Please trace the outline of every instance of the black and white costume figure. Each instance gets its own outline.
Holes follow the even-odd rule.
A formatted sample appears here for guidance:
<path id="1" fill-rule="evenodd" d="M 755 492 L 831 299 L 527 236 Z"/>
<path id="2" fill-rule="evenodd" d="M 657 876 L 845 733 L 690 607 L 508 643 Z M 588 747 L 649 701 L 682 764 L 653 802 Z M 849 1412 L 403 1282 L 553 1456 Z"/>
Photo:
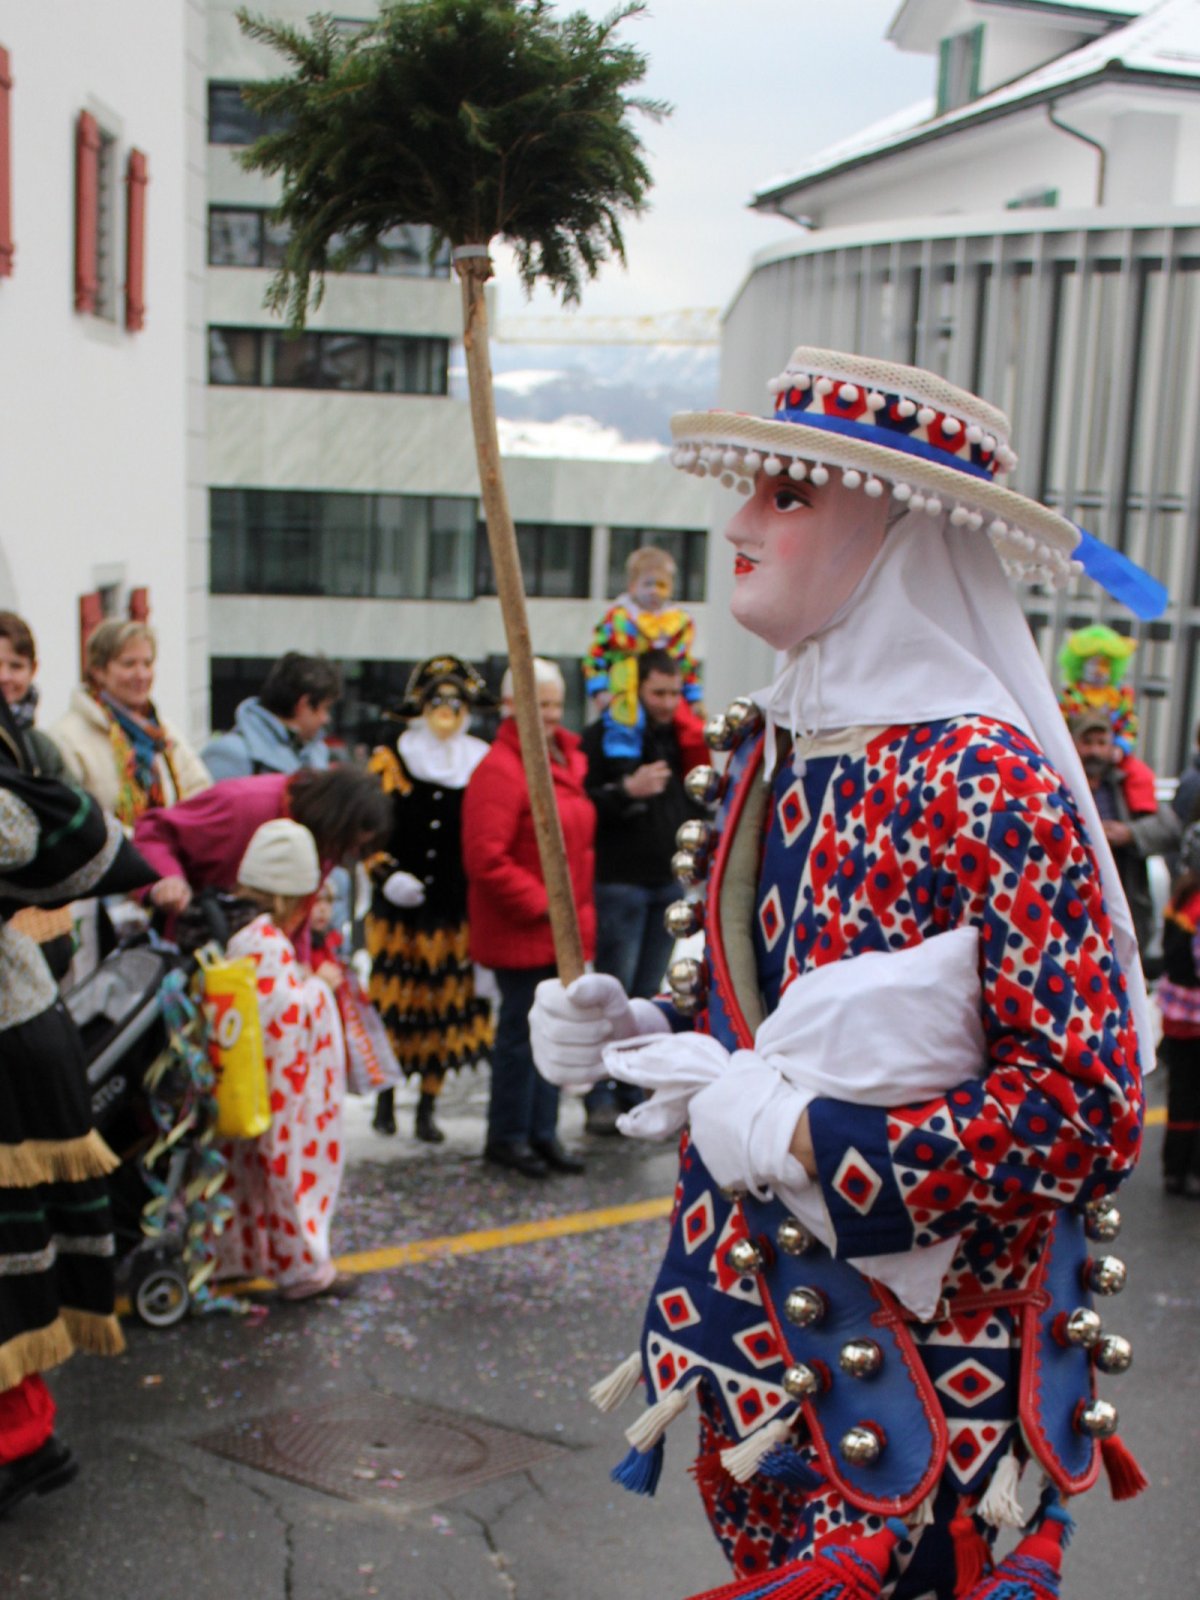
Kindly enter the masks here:
<path id="1" fill-rule="evenodd" d="M 385 851 L 369 865 L 374 891 L 365 929 L 372 966 L 369 995 L 381 1016 L 402 1069 L 422 1084 L 414 1132 L 427 1143 L 444 1138 L 432 1117 L 447 1071 L 476 1064 L 492 1048 L 493 1028 L 489 1003 L 476 995 L 467 916 L 467 890 L 461 851 L 461 816 L 464 787 L 489 746 L 466 731 L 471 708 L 495 704 L 478 672 L 458 657 L 443 654 L 415 667 L 397 715 L 409 723 L 394 743 L 377 747 L 370 764 L 392 801 L 393 825 Z M 378 1132 L 395 1133 L 392 1089 L 378 1096 L 375 1123 Z"/>

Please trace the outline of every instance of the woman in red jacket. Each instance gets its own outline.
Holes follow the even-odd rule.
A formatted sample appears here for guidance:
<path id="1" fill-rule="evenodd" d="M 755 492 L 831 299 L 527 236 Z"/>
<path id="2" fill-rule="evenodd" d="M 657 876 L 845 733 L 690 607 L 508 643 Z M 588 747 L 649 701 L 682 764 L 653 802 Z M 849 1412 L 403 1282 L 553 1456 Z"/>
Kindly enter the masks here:
<path id="1" fill-rule="evenodd" d="M 485 1159 L 537 1180 L 551 1172 L 582 1172 L 584 1163 L 564 1149 L 556 1134 L 559 1091 L 536 1072 L 531 1054 L 528 1017 L 538 982 L 555 975 L 554 948 L 516 722 L 512 714 L 512 675 L 507 673 L 501 690 L 505 714 L 495 742 L 468 782 L 462 812 L 463 858 L 468 884 L 468 916 L 473 960 L 495 970 L 501 1001 L 491 1065 L 491 1091 Z M 587 768 L 578 737 L 561 726 L 565 690 L 561 672 L 552 662 L 534 660 L 540 713 L 548 739 L 554 785 L 586 958 L 594 954 L 593 872 L 595 813 L 583 787 Z"/>

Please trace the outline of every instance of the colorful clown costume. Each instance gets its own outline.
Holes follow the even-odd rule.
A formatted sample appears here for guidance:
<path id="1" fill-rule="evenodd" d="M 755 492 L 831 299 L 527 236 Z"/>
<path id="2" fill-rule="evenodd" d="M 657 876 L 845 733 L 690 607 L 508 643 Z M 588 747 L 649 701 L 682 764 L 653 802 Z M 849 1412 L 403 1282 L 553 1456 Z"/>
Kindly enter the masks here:
<path id="1" fill-rule="evenodd" d="M 1009 1486 L 1031 1456 L 1063 1493 L 1094 1482 L 1108 1410 L 1093 1400 L 1092 1360 L 1066 1324 L 1093 1338 L 1092 1296 L 1122 1276 L 1112 1257 L 1088 1265 L 1084 1232 L 1111 1239 L 1117 1224 L 1106 1197 L 1128 1172 L 1140 1146 L 1141 1098 L 1135 1039 L 1090 846 L 1070 795 L 1030 738 L 993 719 L 962 717 L 920 726 L 852 731 L 818 746 L 799 776 L 786 758 L 764 786 L 761 721 L 743 701 L 739 743 L 726 774 L 708 857 L 705 972 L 682 1006 L 699 1008 L 694 1025 L 734 1050 L 751 1044 L 738 978 L 753 975 L 768 1013 L 786 986 L 808 970 L 869 952 L 905 949 L 964 925 L 979 929 L 987 1071 L 936 1100 L 884 1110 L 820 1098 L 810 1108 L 822 1192 L 837 1240 L 834 1256 L 773 1202 L 722 1194 L 686 1139 L 668 1252 L 650 1300 L 640 1356 L 650 1408 L 620 1475 L 633 1487 L 652 1487 L 666 1424 L 694 1389 L 701 1407 L 701 1454 L 695 1470 L 712 1526 L 739 1575 L 769 1570 L 851 1523 L 872 1530 L 891 1514 L 914 1521 L 897 1559 L 915 1575 L 896 1584 L 896 1596 L 951 1595 L 954 1563 L 913 1557 L 925 1543 L 949 1551 L 948 1525 L 956 1513 L 983 1506 L 976 1533 L 1012 1518 Z M 923 1324 L 841 1257 L 924 1246 L 959 1236 L 935 1317 Z"/>

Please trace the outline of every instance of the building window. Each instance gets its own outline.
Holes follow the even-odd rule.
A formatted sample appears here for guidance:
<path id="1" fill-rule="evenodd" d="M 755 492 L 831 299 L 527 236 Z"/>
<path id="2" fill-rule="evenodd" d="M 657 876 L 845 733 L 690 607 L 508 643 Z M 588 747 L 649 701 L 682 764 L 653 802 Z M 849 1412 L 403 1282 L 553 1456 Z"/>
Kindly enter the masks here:
<path id="1" fill-rule="evenodd" d="M 446 396 L 448 389 L 449 341 L 441 338 L 310 331 L 292 334 L 278 330 L 209 327 L 209 384 Z"/>
<path id="2" fill-rule="evenodd" d="M 0 46 L 0 278 L 12 274 L 14 249 L 12 233 L 11 206 L 10 100 L 12 84 L 9 52 Z"/>
<path id="3" fill-rule="evenodd" d="M 1060 191 L 1056 188 L 1032 188 L 1021 193 L 1005 203 L 1005 209 L 1011 211 L 1033 209 L 1055 208 L 1059 205 Z"/>
<path id="4" fill-rule="evenodd" d="M 280 130 L 284 125 L 283 119 L 266 117 L 251 109 L 243 98 L 243 84 L 210 82 L 208 86 L 208 142 L 212 144 L 237 146 L 250 144 L 263 135 Z"/>
<path id="5" fill-rule="evenodd" d="M 474 539 L 477 506 L 475 498 L 235 489 L 210 490 L 210 586 L 212 593 L 463 600 L 473 599 Z"/>
<path id="6" fill-rule="evenodd" d="M 653 546 L 665 550 L 674 558 L 677 568 L 675 599 L 685 603 L 702 603 L 706 596 L 707 534 L 705 530 L 674 530 L 614 528 L 611 533 L 609 555 L 608 592 L 614 598 L 626 589 L 625 564 L 632 551 L 643 546 Z"/>
<path id="7" fill-rule="evenodd" d="M 208 265 L 277 269 L 282 264 L 289 236 L 287 224 L 274 217 L 270 209 L 232 206 L 209 207 Z M 431 261 L 430 254 L 432 230 L 422 224 L 389 229 L 372 248 L 347 269 L 351 273 L 423 277 L 448 277 L 450 269 L 449 244 L 443 240 Z"/>
<path id="8" fill-rule="evenodd" d="M 590 592 L 591 528 L 587 526 L 517 523 L 516 532 L 525 591 L 530 598 L 587 598 Z M 497 592 L 485 527 L 480 523 L 477 535 L 476 591 L 481 595 L 493 595 Z"/>
<path id="9" fill-rule="evenodd" d="M 936 115 L 940 115 L 971 103 L 979 96 L 984 26 L 980 24 L 972 28 L 942 40 L 939 47 L 939 68 Z"/>

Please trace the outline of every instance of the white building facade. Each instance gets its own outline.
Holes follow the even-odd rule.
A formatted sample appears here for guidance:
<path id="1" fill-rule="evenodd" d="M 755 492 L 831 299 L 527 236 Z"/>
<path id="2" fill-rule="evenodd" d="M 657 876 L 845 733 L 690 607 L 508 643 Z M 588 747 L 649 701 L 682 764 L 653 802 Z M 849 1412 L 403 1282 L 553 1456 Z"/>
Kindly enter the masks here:
<path id="1" fill-rule="evenodd" d="M 755 205 L 801 223 L 802 235 L 759 253 L 724 322 L 721 402 L 736 409 L 764 409 L 765 381 L 797 343 L 851 349 L 930 368 L 1000 405 L 1014 420 L 1015 486 L 1057 509 L 1152 572 L 1169 590 L 1172 605 L 1162 621 L 1135 627 L 1140 646 L 1133 660 L 1145 756 L 1162 772 L 1178 772 L 1187 759 L 1200 702 L 1200 189 L 1200 2 L 1070 4 L 1067 0 L 904 0 L 889 34 L 898 45 L 937 57 L 938 99 L 823 153 L 804 169 L 759 191 Z M 1021 591 L 1031 626 L 1051 667 L 1065 633 L 1096 619 L 1128 632 L 1135 620 L 1084 579 L 1065 592 Z M 727 561 L 710 558 L 710 599 L 719 614 L 731 582 Z M 713 699 L 746 685 L 727 679 L 719 642 L 713 650 Z"/>
<path id="2" fill-rule="evenodd" d="M 124 0 L 119 20 L 89 0 L 57 0 L 53 6 L 0 0 L 0 250 L 0 366 L 6 389 L 0 455 L 0 606 L 23 614 L 38 638 L 44 720 L 59 716 L 79 675 L 81 630 L 104 615 L 147 614 L 160 636 L 156 698 L 166 713 L 198 733 L 206 723 L 207 542 L 203 442 L 203 112 L 204 0 Z"/>
<path id="3" fill-rule="evenodd" d="M 233 0 L 208 0 L 208 430 L 213 724 L 227 727 L 239 698 L 256 691 L 271 659 L 288 649 L 319 650 L 342 663 L 348 689 L 339 713 L 346 734 L 368 733 L 379 709 L 398 696 L 413 661 L 449 649 L 482 664 L 497 678 L 507 652 L 479 515 L 474 447 L 466 401 L 452 396 L 449 373 L 461 333 L 461 296 L 445 257 L 429 265 L 426 238 L 417 230 L 398 232 L 358 271 L 329 278 L 323 302 L 300 338 L 289 338 L 262 302 L 283 242 L 269 214 L 278 192 L 275 182 L 241 168 L 238 151 L 259 129 L 240 99 L 240 84 L 281 72 L 281 59 L 240 33 Z M 680 563 L 682 594 L 692 603 L 703 641 L 707 493 L 659 460 L 586 460 L 516 455 L 505 460 L 508 491 L 522 551 L 535 649 L 565 666 L 576 721 L 582 706 L 578 664 L 630 549 L 642 541 L 665 544 Z M 269 14 L 303 24 L 310 0 L 276 0 Z"/>

